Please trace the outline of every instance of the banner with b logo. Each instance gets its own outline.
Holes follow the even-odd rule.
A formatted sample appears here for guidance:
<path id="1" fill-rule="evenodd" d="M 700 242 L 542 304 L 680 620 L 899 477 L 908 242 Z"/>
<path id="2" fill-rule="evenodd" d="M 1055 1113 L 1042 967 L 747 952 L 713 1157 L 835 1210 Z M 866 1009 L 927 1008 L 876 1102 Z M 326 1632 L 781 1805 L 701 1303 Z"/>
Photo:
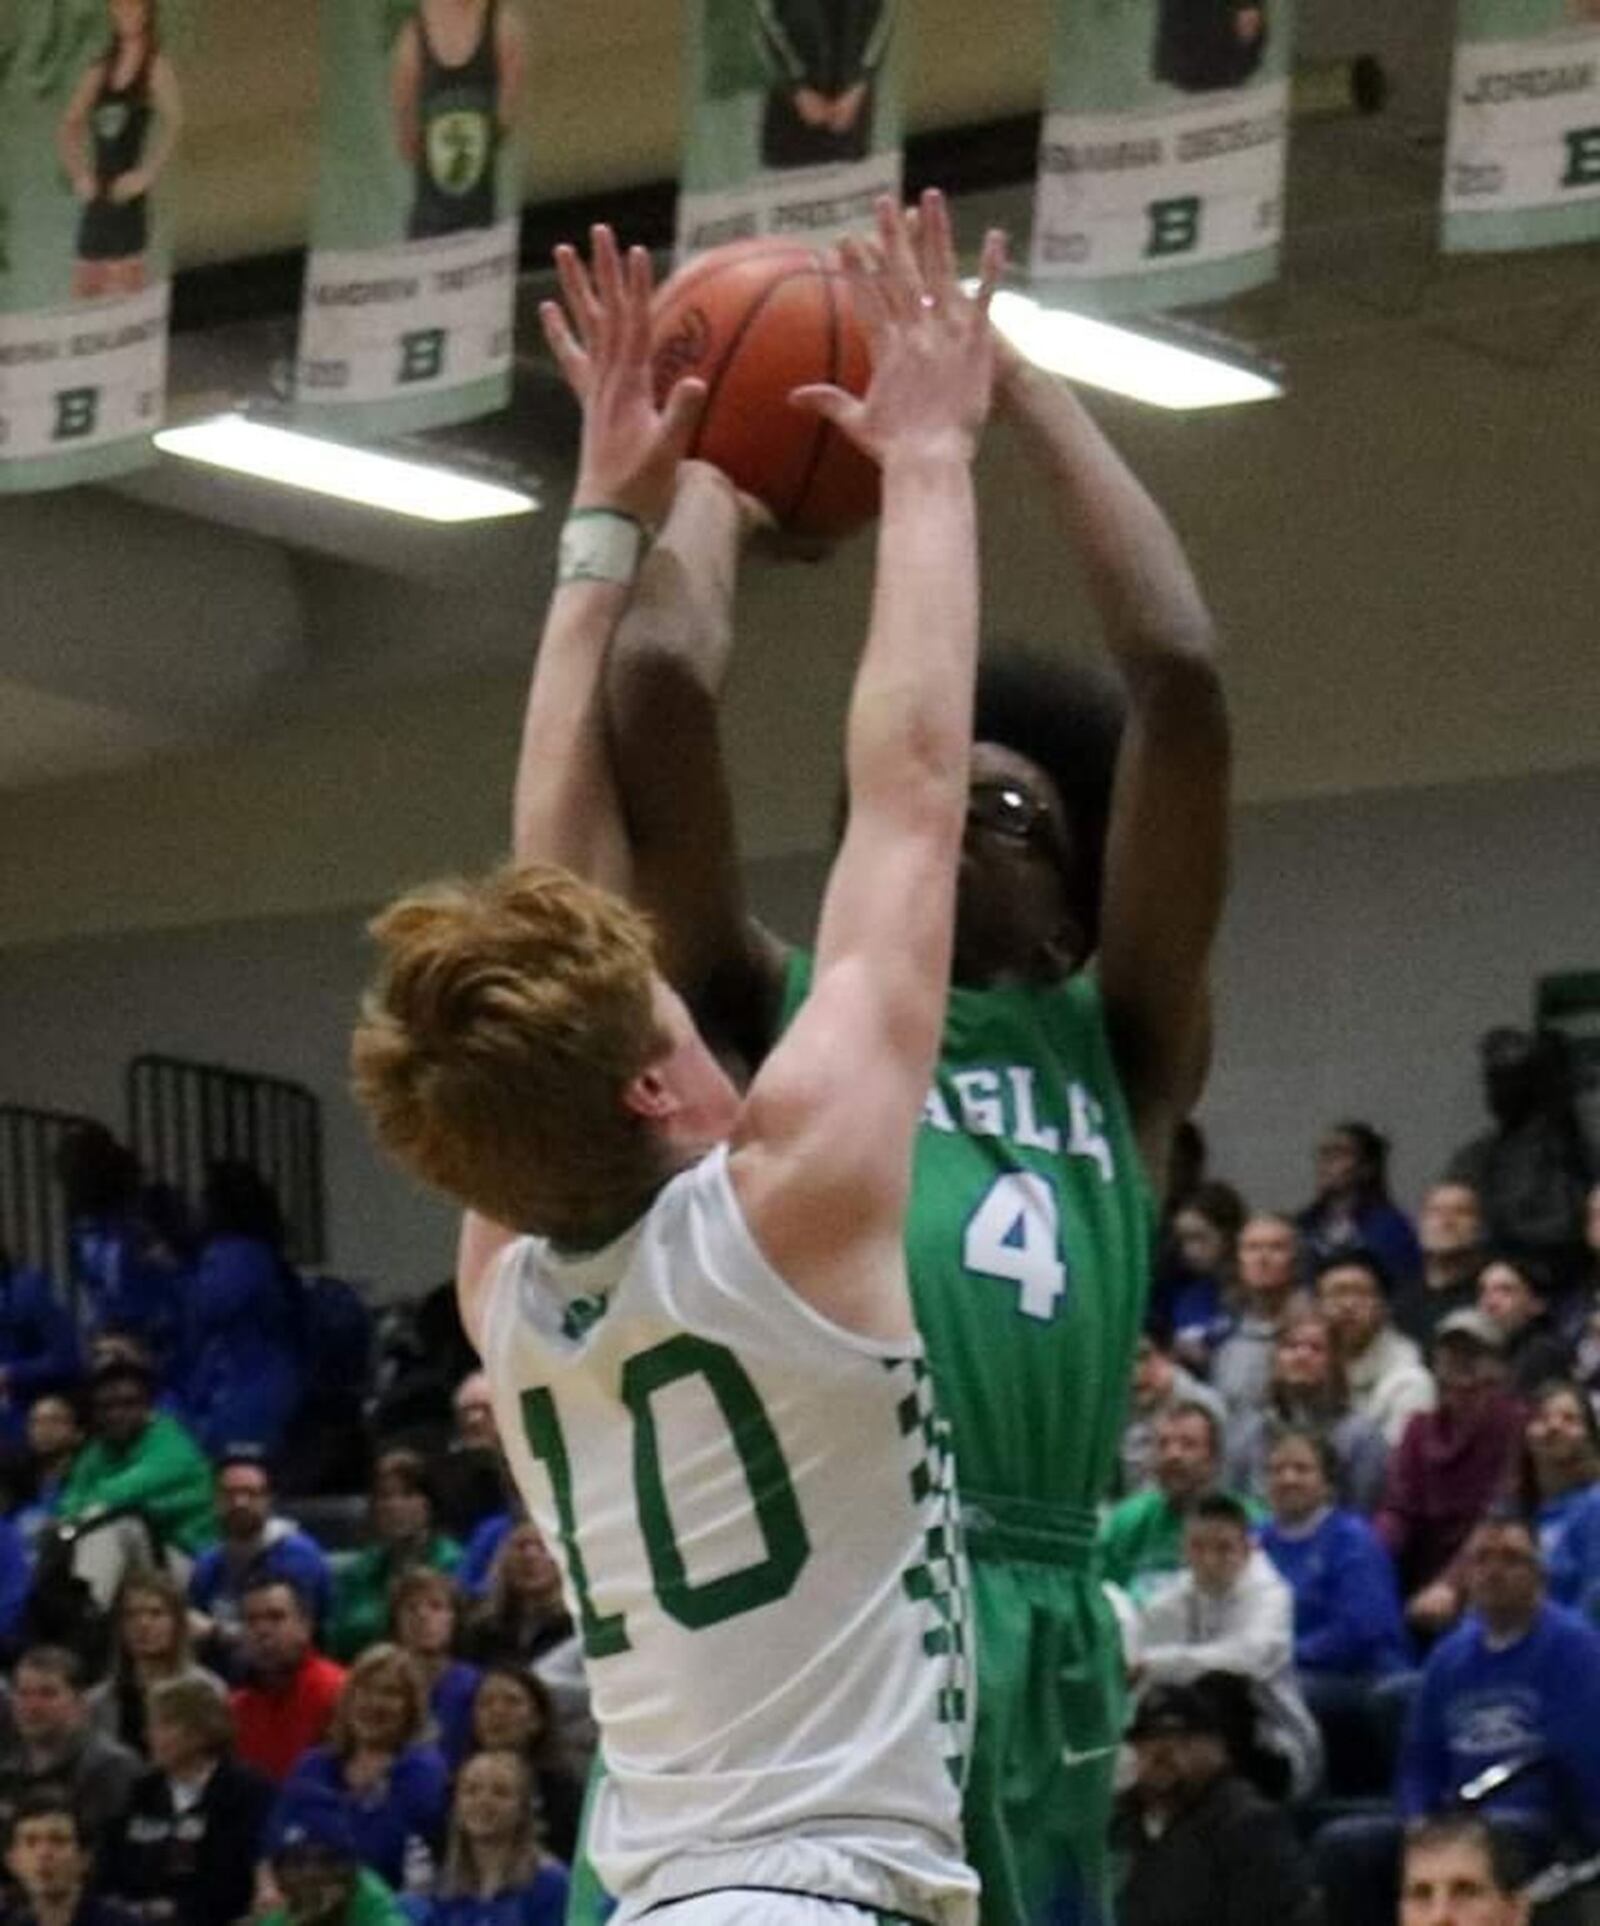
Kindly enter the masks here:
<path id="1" fill-rule="evenodd" d="M 1600 240 L 1600 0 L 1460 0 L 1444 189 L 1443 245 L 1449 252 L 1491 251 Z"/>
<path id="2" fill-rule="evenodd" d="M 501 407 L 509 397 L 521 179 L 515 127 L 525 91 L 527 45 L 520 0 L 323 0 L 322 110 L 317 197 L 302 309 L 295 387 L 296 414 L 337 432 L 391 434 L 463 420 Z"/>
<path id="3" fill-rule="evenodd" d="M 151 434 L 161 425 L 166 374 L 170 262 L 170 164 L 179 148 L 184 107 L 179 61 L 191 38 L 197 0 L 15 0 L 0 11 L 0 493 L 38 490 L 103 478 L 136 468 L 152 458 Z"/>
<path id="4" fill-rule="evenodd" d="M 1294 0 L 1054 0 L 1048 101 L 1042 131 L 1031 256 L 1032 277 L 1039 292 L 1077 308 L 1112 314 L 1217 300 L 1275 277 L 1281 237 Z"/>
<path id="5" fill-rule="evenodd" d="M 900 56 L 903 33 L 901 0 L 686 0 L 687 128 L 677 219 L 677 247 L 680 260 L 727 242 L 765 235 L 820 243 L 869 225 L 876 197 L 900 194 L 902 167 Z"/>

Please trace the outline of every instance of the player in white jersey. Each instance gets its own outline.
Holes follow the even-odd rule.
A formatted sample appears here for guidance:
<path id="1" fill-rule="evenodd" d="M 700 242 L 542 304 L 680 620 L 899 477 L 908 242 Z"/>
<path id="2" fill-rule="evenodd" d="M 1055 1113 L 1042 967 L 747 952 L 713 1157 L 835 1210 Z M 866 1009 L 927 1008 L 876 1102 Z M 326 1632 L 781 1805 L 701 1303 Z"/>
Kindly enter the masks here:
<path id="1" fill-rule="evenodd" d="M 666 1926 L 886 1917 L 957 1926 L 974 1918 L 976 1883 L 961 1850 L 959 1792 L 970 1706 L 962 1565 L 947 1449 L 911 1315 L 901 1244 L 914 1135 L 940 1037 L 964 819 L 977 629 L 977 564 L 971 460 L 989 402 L 991 351 L 985 309 L 1004 251 L 991 235 L 976 300 L 960 292 L 944 202 L 927 196 L 914 222 L 885 202 L 875 246 L 847 245 L 844 262 L 873 342 L 874 378 L 863 402 L 826 388 L 799 395 L 882 463 L 884 500 L 874 604 L 847 725 L 848 826 L 826 890 L 811 999 L 741 1102 L 656 967 L 647 926 L 626 904 L 631 860 L 601 723 L 604 655 L 629 598 L 642 525 L 664 516 L 701 393 L 685 383 L 658 413 L 649 391 L 649 263 L 596 230 L 592 279 L 569 249 L 557 253 L 569 320 L 547 303 L 545 331 L 585 410 L 578 488 L 529 697 L 514 809 L 516 870 L 403 898 L 374 925 L 385 955 L 355 1038 L 356 1084 L 383 1142 L 412 1170 L 467 1204 L 459 1277 L 463 1318 L 490 1372 L 497 1418 L 522 1494 L 562 1557 L 569 1604 L 581 1626 L 607 1770 L 591 1826 L 592 1857 L 627 1921 L 658 1912 Z"/>

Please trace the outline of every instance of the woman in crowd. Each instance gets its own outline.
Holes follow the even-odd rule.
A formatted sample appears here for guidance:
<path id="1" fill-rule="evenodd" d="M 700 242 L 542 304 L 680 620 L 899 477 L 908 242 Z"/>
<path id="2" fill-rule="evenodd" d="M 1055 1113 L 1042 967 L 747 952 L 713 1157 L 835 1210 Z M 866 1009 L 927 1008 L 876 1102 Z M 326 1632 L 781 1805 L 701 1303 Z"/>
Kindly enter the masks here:
<path id="1" fill-rule="evenodd" d="M 270 1455 L 280 1447 L 301 1400 L 304 1374 L 304 1312 L 302 1284 L 283 1256 L 284 1226 L 279 1204 L 269 1183 L 248 1163 L 226 1159 L 212 1164 L 207 1174 L 203 1210 L 203 1236 L 197 1272 L 188 1300 L 187 1348 L 190 1359 L 186 1397 L 190 1427 L 212 1456 L 234 1446 L 251 1445 Z"/>
<path id="2" fill-rule="evenodd" d="M 452 1766 L 463 1758 L 470 1746 L 473 1702 L 480 1675 L 477 1667 L 454 1657 L 461 1607 L 460 1593 L 449 1575 L 422 1567 L 414 1567 L 395 1580 L 392 1592 L 392 1638 L 409 1656 L 423 1683 L 441 1749 Z"/>
<path id="3" fill-rule="evenodd" d="M 226 1698 L 200 1678 L 171 1679 L 151 1689 L 148 1711 L 150 1770 L 136 1783 L 128 1810 L 114 1828 L 104 1854 L 101 1883 L 105 1893 L 149 1918 L 180 1926 L 210 1926 L 244 1917 L 250 1911 L 257 1858 L 274 1795 L 270 1781 L 232 1759 L 233 1725 Z"/>
<path id="4" fill-rule="evenodd" d="M 1384 1436 L 1368 1419 L 1351 1409 L 1345 1374 L 1326 1318 L 1315 1307 L 1291 1310 L 1275 1341 L 1269 1401 L 1265 1409 L 1239 1412 L 1227 1431 L 1226 1482 L 1229 1488 L 1260 1501 L 1269 1501 L 1269 1459 L 1274 1438 L 1286 1425 L 1309 1431 L 1327 1440 L 1336 1469 L 1335 1488 L 1338 1502 L 1364 1515 L 1374 1510 L 1381 1496 L 1388 1455 Z"/>
<path id="5" fill-rule="evenodd" d="M 1421 1274 L 1422 1258 L 1415 1227 L 1391 1199 L 1388 1184 L 1388 1141 L 1368 1123 L 1352 1121 L 1336 1124 L 1324 1135 L 1316 1154 L 1316 1195 L 1296 1220 L 1314 1266 L 1335 1253 L 1358 1248 L 1376 1255 L 1395 1284 L 1401 1286 Z"/>
<path id="6" fill-rule="evenodd" d="M 1339 1792 L 1383 1789 L 1392 1766 L 1392 1735 L 1374 1723 L 1371 1706 L 1374 1683 L 1405 1671 L 1410 1661 L 1397 1584 L 1388 1556 L 1366 1520 L 1336 1504 L 1338 1461 L 1329 1438 L 1317 1429 L 1284 1427 L 1276 1435 L 1267 1452 L 1267 1487 L 1272 1516 L 1260 1535 L 1261 1546 L 1292 1591 L 1294 1606 L 1294 1662 L 1303 1696 L 1323 1732 L 1330 1785 Z"/>
<path id="7" fill-rule="evenodd" d="M 1600 1428 L 1593 1407 L 1578 1385 L 1560 1380 L 1545 1384 L 1535 1396 L 1527 1421 L 1521 1480 L 1523 1509 L 1536 1522 L 1549 1595 L 1554 1602 L 1600 1617 Z"/>
<path id="8" fill-rule="evenodd" d="M 550 1696 L 538 1678 L 513 1666 L 491 1666 L 484 1671 L 473 1706 L 472 1736 L 473 1752 L 513 1752 L 526 1767 L 545 1842 L 559 1859 L 570 1864 L 575 1847 L 583 1800 L 582 1786 L 563 1757 L 554 1724 Z"/>
<path id="9" fill-rule="evenodd" d="M 411 1659 L 394 1645 L 380 1643 L 362 1654 L 351 1668 L 330 1727 L 328 1742 L 305 1753 L 285 1784 L 282 1800 L 290 1803 L 298 1793 L 314 1786 L 341 1796 L 348 1814 L 359 1860 L 395 1889 L 417 1884 L 418 1859 L 436 1861 L 446 1827 L 449 1773 L 440 1749 L 425 1740 L 429 1719 L 425 1692 Z"/>
<path id="10" fill-rule="evenodd" d="M 458 1777 L 444 1868 L 432 1899 L 414 1909 L 419 1926 L 560 1926 L 565 1914 L 568 1881 L 565 1870 L 542 1852 L 538 1839 L 535 1804 L 527 1764 L 512 1750 L 491 1750 L 478 1753 L 463 1766 Z"/>
<path id="11" fill-rule="evenodd" d="M 538 1529 L 529 1522 L 514 1524 L 501 1541 L 493 1563 L 486 1595 L 471 1617 L 463 1646 L 469 1657 L 481 1664 L 531 1665 L 547 1651 L 573 1635 L 573 1626 L 563 1602 L 559 1569 Z"/>
<path id="12" fill-rule="evenodd" d="M 142 1569 L 131 1572 L 120 1585 L 113 1607 L 115 1643 L 111 1674 L 91 1695 L 92 1717 L 100 1730 L 143 1755 L 148 1752 L 147 1710 L 150 1693 L 165 1685 L 180 1682 L 200 1685 L 220 1696 L 226 1692 L 222 1681 L 194 1661 L 186 1597 L 181 1587 L 165 1572 Z"/>
<path id="13" fill-rule="evenodd" d="M 1174 1214 L 1171 1228 L 1176 1264 L 1157 1279 L 1151 1309 L 1172 1328 L 1175 1352 L 1183 1361 L 1203 1371 L 1212 1351 L 1227 1333 L 1235 1302 L 1237 1242 L 1247 1214 L 1240 1193 L 1223 1182 L 1201 1182 Z"/>
<path id="14" fill-rule="evenodd" d="M 437 1531 L 431 1488 L 423 1456 L 407 1448 L 384 1452 L 375 1464 L 370 1500 L 371 1541 L 337 1577 L 327 1645 L 332 1656 L 347 1662 L 384 1636 L 389 1623 L 391 1586 L 402 1573 L 416 1566 L 454 1575 L 462 1561 L 460 1545 Z"/>
<path id="15" fill-rule="evenodd" d="M 1567 1376 L 1571 1368 L 1571 1351 L 1560 1335 L 1550 1311 L 1552 1287 L 1548 1270 L 1536 1259 L 1498 1251 L 1487 1258 L 1478 1278 L 1478 1306 L 1502 1335 L 1501 1362 L 1509 1388 L 1518 1397 L 1528 1399 L 1544 1383 Z"/>

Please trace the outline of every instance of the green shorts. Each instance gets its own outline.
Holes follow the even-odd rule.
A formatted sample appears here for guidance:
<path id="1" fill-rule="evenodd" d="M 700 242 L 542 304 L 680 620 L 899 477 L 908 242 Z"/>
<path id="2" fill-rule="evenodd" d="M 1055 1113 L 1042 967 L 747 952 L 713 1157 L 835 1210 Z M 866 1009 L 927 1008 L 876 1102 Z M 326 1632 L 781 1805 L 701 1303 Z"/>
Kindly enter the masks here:
<path id="1" fill-rule="evenodd" d="M 965 1804 L 968 1855 L 982 1882 L 982 1926 L 1108 1926 L 1113 1916 L 1108 1839 L 1116 1762 L 1125 1716 L 1124 1664 L 1115 1619 L 1103 1593 L 1094 1550 L 1094 1515 L 973 1496 L 965 1502 L 977 1632 L 977 1720 Z"/>

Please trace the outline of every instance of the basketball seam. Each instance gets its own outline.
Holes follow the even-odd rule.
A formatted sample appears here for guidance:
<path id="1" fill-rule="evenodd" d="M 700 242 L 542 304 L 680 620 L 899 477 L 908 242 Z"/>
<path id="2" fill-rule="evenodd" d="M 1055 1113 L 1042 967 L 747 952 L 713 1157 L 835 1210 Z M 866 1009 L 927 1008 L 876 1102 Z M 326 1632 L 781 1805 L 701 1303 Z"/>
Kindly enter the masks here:
<path id="1" fill-rule="evenodd" d="M 818 415 L 810 453 L 799 484 L 789 505 L 785 519 L 792 517 L 800 510 L 820 469 L 832 425 Z M 833 278 L 819 270 L 825 298 L 828 333 L 827 381 L 829 385 L 838 385 L 840 372 L 840 329 Z"/>
<path id="2" fill-rule="evenodd" d="M 762 310 L 775 293 L 791 277 L 786 275 L 780 280 L 770 283 L 749 306 L 732 335 L 722 356 L 716 372 L 709 383 L 700 418 L 702 426 L 696 431 L 694 449 L 698 450 L 702 443 L 703 425 L 710 420 L 718 391 L 735 358 L 744 338 Z"/>

